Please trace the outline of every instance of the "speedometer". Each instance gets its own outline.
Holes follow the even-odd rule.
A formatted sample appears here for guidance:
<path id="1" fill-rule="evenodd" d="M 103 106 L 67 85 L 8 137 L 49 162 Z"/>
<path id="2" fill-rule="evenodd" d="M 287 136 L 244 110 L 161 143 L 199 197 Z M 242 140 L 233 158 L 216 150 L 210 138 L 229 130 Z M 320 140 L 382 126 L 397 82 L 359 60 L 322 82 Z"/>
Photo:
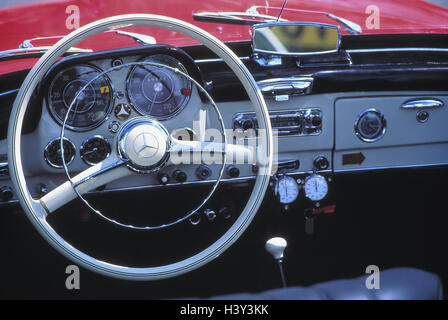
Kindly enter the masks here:
<path id="1" fill-rule="evenodd" d="M 50 112 L 59 123 L 62 124 L 73 101 L 74 102 L 67 119 L 66 127 L 75 130 L 88 130 L 93 128 L 102 123 L 110 112 L 112 97 L 112 91 L 109 79 L 105 75 L 100 76 L 89 84 L 89 81 L 100 74 L 101 70 L 89 65 L 79 65 L 67 68 L 58 73 L 51 82 L 48 95 L 48 103 Z M 77 97 L 76 101 L 73 100 Z"/>
<path id="2" fill-rule="evenodd" d="M 169 118 L 180 112 L 187 103 L 191 93 L 191 81 L 184 76 L 171 69 L 160 66 L 146 64 L 142 64 L 133 68 L 129 75 L 127 83 L 127 91 L 130 102 L 140 114 L 150 116 L 160 120 Z M 142 61 L 151 62 L 171 67 L 187 73 L 185 67 L 177 60 L 169 55 L 158 54 L 146 58 Z"/>

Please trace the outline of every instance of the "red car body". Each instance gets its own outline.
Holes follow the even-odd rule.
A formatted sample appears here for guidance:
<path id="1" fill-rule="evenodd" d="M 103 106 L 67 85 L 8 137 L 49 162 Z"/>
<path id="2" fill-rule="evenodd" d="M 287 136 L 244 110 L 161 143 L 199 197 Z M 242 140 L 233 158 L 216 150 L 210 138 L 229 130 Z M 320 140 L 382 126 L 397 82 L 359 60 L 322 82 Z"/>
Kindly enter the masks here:
<path id="1" fill-rule="evenodd" d="M 218 12 L 229 11 L 245 12 L 251 5 L 263 6 L 263 13 L 277 16 L 284 0 L 256 0 L 246 1 L 224 0 L 193 1 L 177 0 L 150 1 L 146 0 L 107 0 L 55 0 L 7 7 L 0 9 L 0 32 L 1 36 L 0 51 L 17 48 L 24 40 L 35 38 L 69 34 L 73 28 L 74 15 L 78 15 L 80 26 L 105 17 L 129 13 L 146 13 L 164 15 L 192 23 L 206 30 L 225 42 L 250 40 L 250 27 L 244 26 L 218 24 L 194 21 L 192 16 L 193 12 L 208 11 Z M 297 21 L 315 21 L 333 24 L 338 24 L 322 12 L 328 12 L 356 23 L 363 29 L 363 34 L 406 33 L 446 33 L 448 29 L 448 10 L 423 0 L 377 0 L 373 2 L 368 0 L 311 0 L 307 1 L 289 0 L 281 18 Z M 105 34 L 90 38 L 76 47 L 88 48 L 96 51 L 136 45 L 132 39 L 114 34 Z M 166 30 L 142 28 L 127 28 L 126 31 L 144 33 L 155 37 L 158 43 L 165 43 L 178 46 L 195 44 L 190 38 Z M 36 59 L 22 59 L 13 63 L 0 61 L 0 74 L 30 68 Z M 374 5 L 379 18 L 377 28 L 368 28 L 368 20 L 374 12 L 370 10 Z M 49 41 L 37 41 L 35 45 L 46 45 L 54 43 L 53 39 Z M 341 28 L 343 35 L 348 33 Z"/>

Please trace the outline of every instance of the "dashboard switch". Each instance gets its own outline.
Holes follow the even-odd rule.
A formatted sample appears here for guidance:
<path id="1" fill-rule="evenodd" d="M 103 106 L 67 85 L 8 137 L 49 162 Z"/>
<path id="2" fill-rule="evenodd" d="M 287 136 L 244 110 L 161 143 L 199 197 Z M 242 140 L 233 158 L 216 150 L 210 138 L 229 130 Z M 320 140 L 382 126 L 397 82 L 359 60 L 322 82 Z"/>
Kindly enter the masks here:
<path id="1" fill-rule="evenodd" d="M 315 158 L 314 162 L 314 166 L 319 170 L 325 170 L 329 168 L 329 162 L 327 158 L 323 156 L 318 156 L 320 157 Z"/>
<path id="2" fill-rule="evenodd" d="M 200 165 L 196 170 L 196 174 L 199 179 L 204 180 L 210 177 L 212 173 L 212 171 L 210 167 L 206 165 Z"/>
<path id="3" fill-rule="evenodd" d="M 170 180 L 169 176 L 165 173 L 159 173 L 158 175 L 158 179 L 161 184 L 166 185 L 169 181 Z"/>
<path id="4" fill-rule="evenodd" d="M 174 180 L 178 182 L 178 183 L 182 183 L 186 181 L 187 179 L 187 174 L 184 172 L 180 170 L 175 170 L 172 175 Z"/>
<path id="5" fill-rule="evenodd" d="M 316 127 L 319 127 L 322 123 L 322 119 L 320 115 L 314 115 L 311 120 L 312 125 Z"/>
<path id="6" fill-rule="evenodd" d="M 12 189 L 8 186 L 4 186 L 0 188 L 0 199 L 2 202 L 6 202 L 10 201 L 13 197 L 13 193 Z"/>
<path id="7" fill-rule="evenodd" d="M 236 178 L 239 177 L 240 173 L 240 171 L 237 167 L 232 165 L 227 168 L 227 172 L 228 176 L 232 178 Z"/>

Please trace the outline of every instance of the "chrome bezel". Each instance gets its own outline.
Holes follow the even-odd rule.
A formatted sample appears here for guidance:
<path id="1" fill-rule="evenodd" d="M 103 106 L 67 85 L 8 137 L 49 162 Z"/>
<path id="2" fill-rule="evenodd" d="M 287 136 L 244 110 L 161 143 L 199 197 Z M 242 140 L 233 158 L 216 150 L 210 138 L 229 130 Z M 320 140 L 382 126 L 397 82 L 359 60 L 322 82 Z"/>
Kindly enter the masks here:
<path id="1" fill-rule="evenodd" d="M 110 144 L 103 136 L 99 135 L 93 135 L 91 136 L 90 136 L 84 140 L 80 147 L 79 154 L 80 152 L 80 157 L 86 164 L 91 166 L 96 164 L 97 163 L 93 163 L 85 159 L 83 152 L 85 144 L 92 139 L 100 139 L 104 141 L 107 146 L 107 153 L 106 157 L 101 161 L 103 161 L 109 157 L 111 153 L 111 146 Z"/>
<path id="2" fill-rule="evenodd" d="M 146 113 L 141 110 L 140 109 L 130 93 L 129 89 L 131 78 L 137 68 L 142 67 L 139 65 L 135 65 L 129 72 L 126 81 L 126 93 L 129 103 L 134 109 L 139 114 L 143 116 L 148 116 L 159 121 L 167 120 L 172 118 L 179 114 L 187 105 L 190 99 L 191 95 L 185 97 L 183 102 L 178 106 L 176 111 L 172 113 L 165 116 L 154 116 Z M 154 62 L 163 65 L 162 61 L 151 61 L 151 58 L 163 56 L 165 58 L 171 59 L 176 65 L 183 73 L 188 74 L 187 70 L 182 64 L 182 63 L 175 58 L 169 55 L 165 54 L 155 54 L 144 57 L 138 61 L 143 61 Z M 187 83 L 190 90 L 192 90 L 192 83 L 190 79 L 186 78 Z M 184 77 L 182 73 L 180 77 Z M 172 66 L 168 66 L 172 68 Z"/>
<path id="3" fill-rule="evenodd" d="M 374 108 L 370 108 L 361 112 L 357 117 L 354 124 L 354 128 L 355 134 L 360 140 L 364 142 L 371 143 L 375 142 L 381 139 L 384 135 L 386 131 L 387 126 L 387 122 L 383 113 Z M 368 113 L 375 113 L 380 119 L 382 128 L 381 129 L 378 135 L 373 138 L 364 137 L 359 128 L 359 122 L 362 117 Z"/>
<path id="4" fill-rule="evenodd" d="M 143 117 L 137 117 L 130 120 L 123 125 L 122 126 L 118 134 L 117 144 L 117 148 L 120 158 L 126 160 L 126 166 L 130 169 L 135 172 L 144 174 L 151 173 L 157 171 L 169 160 L 170 152 L 169 152 L 171 145 L 171 137 L 169 133 L 165 127 L 158 122 L 147 118 L 142 116 Z M 125 144 L 127 136 L 132 129 L 140 124 L 148 124 L 153 126 L 159 129 L 165 133 L 167 137 L 166 144 L 166 149 L 167 151 L 164 156 L 160 161 L 153 165 L 146 167 L 141 166 L 136 164 L 131 161 L 126 151 Z"/>
<path id="5" fill-rule="evenodd" d="M 305 180 L 303 185 L 304 193 L 307 199 L 314 202 L 318 202 L 326 198 L 329 192 L 329 186 L 328 182 L 326 178 L 320 174 L 313 173 L 312 175 L 308 176 Z M 314 200 L 310 198 L 306 191 L 306 189 L 305 187 L 310 180 L 312 180 L 313 179 L 318 179 L 324 181 L 327 187 L 327 190 L 324 196 L 321 198 L 317 200 Z"/>
<path id="6" fill-rule="evenodd" d="M 51 162 L 48 156 L 48 150 L 51 144 L 55 142 L 56 141 L 60 141 L 60 137 L 54 137 L 56 138 L 52 138 L 47 144 L 44 149 L 44 158 L 47 163 L 49 166 L 54 168 L 61 169 L 63 168 L 63 165 L 57 165 Z M 74 151 L 70 158 L 68 162 L 66 162 L 67 166 L 69 166 L 71 164 L 75 157 L 76 153 L 76 148 L 73 142 L 69 139 L 65 137 L 63 139 L 69 143 L 70 143 Z"/>
<path id="7" fill-rule="evenodd" d="M 282 175 L 278 180 L 278 190 L 279 200 L 281 204 L 287 205 L 292 203 L 297 200 L 298 197 L 300 193 L 300 187 L 296 180 L 292 177 L 288 175 Z M 282 197 L 280 189 L 280 184 L 282 180 L 287 181 L 291 181 L 294 186 L 296 194 L 296 195 L 293 199 L 287 202 L 283 201 L 281 201 Z"/>
<path id="8" fill-rule="evenodd" d="M 83 132 L 91 130 L 98 127 L 108 119 L 111 112 L 115 104 L 114 89 L 112 82 L 108 76 L 105 74 L 102 76 L 109 86 L 111 90 L 111 99 L 107 108 L 104 118 L 87 127 L 78 127 L 66 124 L 65 125 L 66 128 L 76 132 Z M 103 71 L 98 67 L 94 65 L 85 63 L 83 64 L 75 65 L 67 67 L 63 69 L 54 76 L 50 84 L 46 97 L 47 107 L 52 117 L 58 124 L 62 126 L 64 119 L 61 120 L 54 110 L 52 100 L 50 96 L 55 81 L 62 73 L 71 68 L 82 66 L 88 67 L 96 70 L 97 72 L 102 73 Z"/>
<path id="9" fill-rule="evenodd" d="M 254 53 L 259 53 L 280 56 L 290 56 L 297 57 L 315 55 L 334 53 L 338 52 L 340 47 L 341 41 L 341 34 L 340 27 L 336 25 L 327 24 L 323 23 L 309 22 L 272 22 L 268 23 L 262 23 L 254 25 L 253 28 L 251 40 L 251 46 Z M 338 34 L 338 38 L 337 45 L 336 49 L 318 52 L 300 53 L 280 53 L 273 51 L 256 49 L 254 45 L 255 30 L 259 28 L 266 27 L 274 26 L 278 25 L 287 25 L 314 26 L 325 27 L 335 29 L 337 29 Z"/>

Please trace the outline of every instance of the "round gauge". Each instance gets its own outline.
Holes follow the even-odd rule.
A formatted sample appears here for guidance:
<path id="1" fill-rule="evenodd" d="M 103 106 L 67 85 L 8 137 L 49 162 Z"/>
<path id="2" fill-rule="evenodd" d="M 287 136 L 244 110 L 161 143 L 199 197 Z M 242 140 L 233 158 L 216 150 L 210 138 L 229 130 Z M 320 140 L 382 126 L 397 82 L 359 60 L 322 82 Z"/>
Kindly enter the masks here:
<path id="1" fill-rule="evenodd" d="M 101 76 L 88 85 L 88 82 L 101 73 L 101 70 L 89 65 L 77 65 L 63 70 L 56 75 L 50 84 L 48 96 L 48 104 L 50 112 L 57 121 L 62 125 L 70 106 L 74 102 L 66 123 L 67 128 L 80 131 L 92 129 L 102 123 L 110 111 L 111 103 L 113 95 L 109 79 L 105 75 Z M 79 91 L 87 85 L 83 91 Z M 76 101 L 74 100 L 78 94 Z"/>
<path id="2" fill-rule="evenodd" d="M 315 174 L 313 174 L 306 179 L 304 185 L 304 189 L 306 197 L 313 201 L 319 201 L 325 198 L 328 192 L 328 184 L 326 180 L 323 176 Z"/>
<path id="3" fill-rule="evenodd" d="M 51 167 L 58 168 L 63 168 L 63 164 L 61 155 L 60 142 L 60 138 L 53 138 L 47 145 L 44 150 L 44 157 L 46 161 Z M 63 143 L 64 153 L 64 157 L 67 167 L 73 161 L 76 151 L 75 147 L 72 142 L 65 137 Z"/>
<path id="4" fill-rule="evenodd" d="M 378 140 L 385 134 L 386 128 L 386 121 L 383 114 L 375 109 L 369 109 L 362 112 L 358 117 L 355 122 L 355 133 L 361 141 L 370 142 L 374 142 Z"/>
<path id="5" fill-rule="evenodd" d="M 106 159 L 110 155 L 111 149 L 110 145 L 103 137 L 99 136 L 93 136 L 86 139 L 83 143 L 80 148 L 80 155 L 84 162 L 90 165 L 96 164 Z"/>
<path id="6" fill-rule="evenodd" d="M 139 65 L 133 68 L 128 78 L 127 85 L 127 91 L 129 99 L 139 113 L 153 117 L 160 120 L 166 119 L 172 117 L 183 109 L 187 102 L 191 94 L 191 81 L 184 76 L 170 69 L 160 66 L 150 65 Z M 178 69 L 187 74 L 185 67 L 178 61 L 174 58 L 166 55 L 158 54 L 146 58 L 143 61 L 161 64 Z"/>
<path id="7" fill-rule="evenodd" d="M 278 185 L 278 189 L 279 199 L 282 204 L 289 204 L 296 200 L 298 196 L 299 192 L 299 187 L 297 183 L 294 178 L 287 176 L 283 176 L 279 178 Z"/>

